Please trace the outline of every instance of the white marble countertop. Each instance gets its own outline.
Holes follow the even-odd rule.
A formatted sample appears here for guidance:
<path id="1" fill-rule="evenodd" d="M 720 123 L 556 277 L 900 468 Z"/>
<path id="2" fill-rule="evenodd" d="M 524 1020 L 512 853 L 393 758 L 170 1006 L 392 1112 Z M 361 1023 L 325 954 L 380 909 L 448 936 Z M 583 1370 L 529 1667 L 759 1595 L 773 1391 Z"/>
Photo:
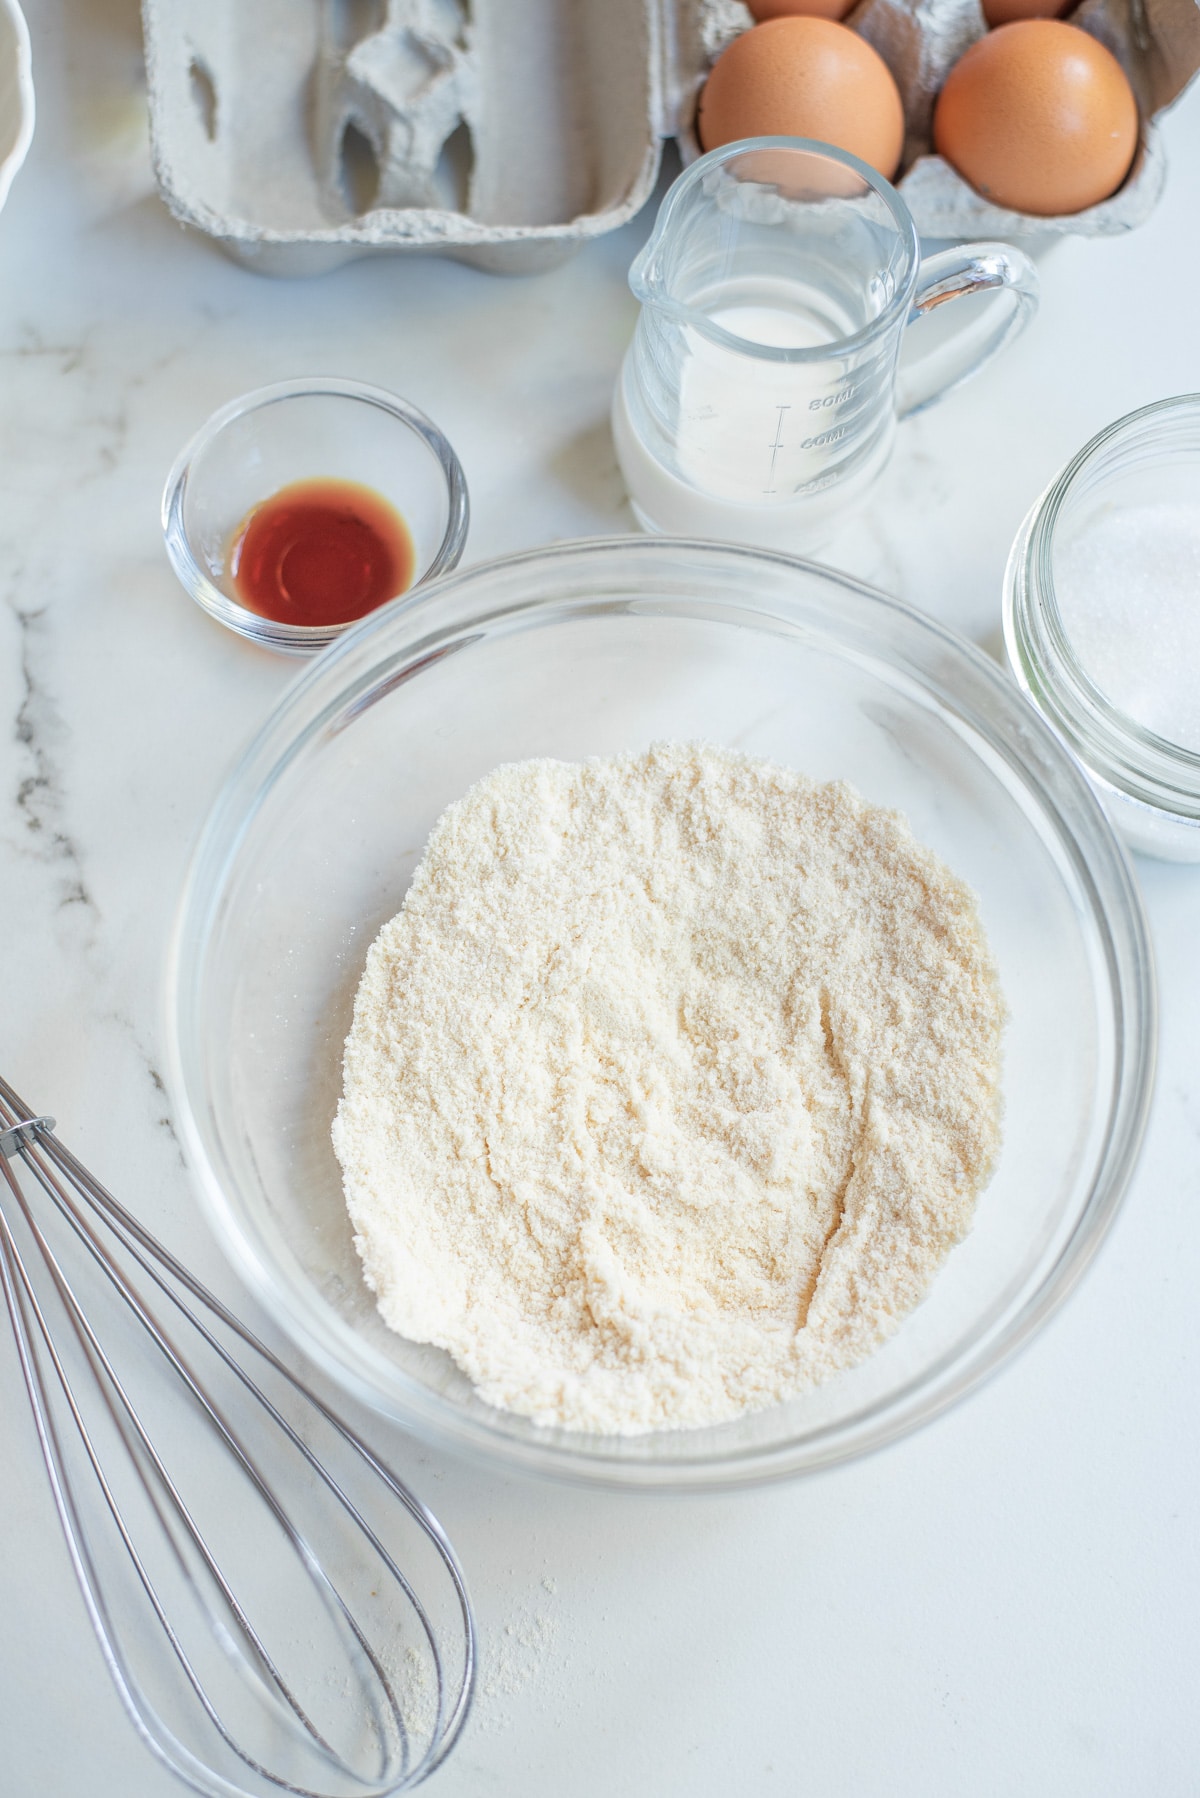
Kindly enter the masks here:
<path id="1" fill-rule="evenodd" d="M 604 1497 L 487 1474 L 378 1432 L 446 1525 L 468 1571 L 484 1640 L 483 1691 L 460 1749 L 429 1787 L 443 1798 L 760 1793 L 1179 1797 L 1200 1791 L 1196 1738 L 1200 1361 L 1195 1300 L 1200 1276 L 1200 870 L 1141 863 L 1162 986 L 1161 1068 L 1152 1123 L 1134 1183 L 1103 1253 L 1078 1292 L 1025 1352 L 957 1410 L 873 1460 L 757 1494 L 683 1501 Z M 159 538 L 158 493 L 178 445 L 218 403 L 251 386 L 307 371 L 365 378 L 403 393 L 434 415 L 459 449 L 472 490 L 471 560 L 556 538 L 631 528 L 606 426 L 611 381 L 635 314 L 623 277 L 651 213 L 551 274 L 507 283 L 441 260 L 362 262 L 310 283 L 267 283 L 172 223 L 154 194 L 146 144 L 136 0 L 37 0 L 31 8 L 39 114 L 36 144 L 0 219 L 0 909 L 5 949 L 1 1067 L 116 1191 L 227 1293 L 235 1289 L 194 1206 L 160 1077 L 163 950 L 190 842 L 234 754 L 297 669 L 211 624 L 174 584 Z M 854 569 L 982 642 L 995 638 L 1003 559 L 1025 508 L 1057 467 L 1100 426 L 1141 403 L 1200 386 L 1200 90 L 1166 122 L 1169 191 L 1151 223 L 1124 241 L 1068 241 L 1046 262 L 1041 317 L 1004 362 L 905 429 L 853 555 Z M 9 1342 L 0 1340 L 0 1785 L 7 1798 L 160 1798 L 177 1789 L 136 1741 L 115 1700 L 73 1587 Z"/>

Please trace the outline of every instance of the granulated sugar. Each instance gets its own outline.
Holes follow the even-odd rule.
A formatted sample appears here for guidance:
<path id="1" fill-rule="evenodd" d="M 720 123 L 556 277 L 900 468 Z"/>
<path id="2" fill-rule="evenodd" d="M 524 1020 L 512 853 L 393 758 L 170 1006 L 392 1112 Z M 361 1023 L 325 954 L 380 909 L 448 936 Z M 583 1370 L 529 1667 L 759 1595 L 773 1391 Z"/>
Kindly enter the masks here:
<path id="1" fill-rule="evenodd" d="M 767 762 L 701 746 L 659 745 L 648 752 L 577 764 L 537 761 L 499 767 L 440 818 L 401 910 L 372 945 L 358 994 L 334 1139 L 365 1274 L 392 1329 L 447 1349 L 487 1401 L 549 1424 L 620 1433 L 714 1423 L 780 1400 L 863 1359 L 897 1326 L 966 1229 L 998 1144 L 1001 996 L 971 894 L 891 813 L 869 806 L 844 784 L 819 785 Z"/>
<path id="2" fill-rule="evenodd" d="M 1096 515 L 1074 540 L 1055 549 L 1054 584 L 1063 624 L 1079 663 L 1112 705 L 1156 734 L 1196 752 L 1200 747 L 1200 508 L 1173 501 L 1126 506 Z"/>

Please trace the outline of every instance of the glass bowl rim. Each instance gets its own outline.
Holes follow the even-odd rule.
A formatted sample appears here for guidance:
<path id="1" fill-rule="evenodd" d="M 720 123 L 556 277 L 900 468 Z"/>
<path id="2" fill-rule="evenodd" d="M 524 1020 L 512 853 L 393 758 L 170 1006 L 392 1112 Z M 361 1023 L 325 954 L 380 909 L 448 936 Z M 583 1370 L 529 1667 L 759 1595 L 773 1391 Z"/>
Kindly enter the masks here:
<path id="1" fill-rule="evenodd" d="M 469 497 L 465 475 L 455 449 L 434 421 L 412 403 L 380 386 L 338 377 L 306 376 L 265 385 L 243 393 L 216 410 L 181 448 L 164 483 L 160 516 L 165 545 L 172 568 L 185 590 L 208 614 L 234 632 L 266 646 L 293 653 L 310 654 L 329 646 L 350 627 L 346 624 L 300 626 L 269 619 L 243 606 L 216 587 L 194 554 L 184 520 L 184 506 L 194 465 L 231 423 L 255 411 L 296 398 L 328 398 L 368 404 L 385 412 L 423 441 L 441 470 L 447 493 L 447 520 L 442 539 L 427 570 L 399 599 L 404 601 L 459 565 L 469 529 Z"/>
<path id="2" fill-rule="evenodd" d="M 1074 1288 L 1106 1235 L 1132 1174 L 1149 1114 L 1156 1057 L 1157 994 L 1149 929 L 1133 868 L 1081 766 L 1002 669 L 972 643 L 917 609 L 841 572 L 778 552 L 684 538 L 628 536 L 565 541 L 472 565 L 441 581 L 436 593 L 398 599 L 354 625 L 285 690 L 221 787 L 196 841 L 177 908 L 166 969 L 166 1061 L 184 1153 L 206 1214 L 231 1262 L 274 1321 L 344 1390 L 415 1434 L 490 1467 L 545 1475 L 577 1485 L 623 1490 L 716 1490 L 755 1486 L 835 1465 L 883 1447 L 937 1416 L 980 1384 L 1022 1347 Z M 1023 760 L 1025 782 L 1068 845 L 1101 938 L 1114 1017 L 1114 1070 L 1103 1136 L 1087 1192 L 1057 1253 L 1028 1292 L 964 1350 L 956 1349 L 883 1400 L 799 1438 L 719 1455 L 636 1460 L 586 1447 L 516 1438 L 459 1410 L 397 1369 L 398 1397 L 340 1351 L 355 1335 L 343 1318 L 316 1312 L 297 1282 L 263 1255 L 212 1164 L 196 1107 L 189 1073 L 196 1046 L 189 1040 L 199 967 L 212 909 L 258 804 L 303 744 L 361 695 L 363 679 L 338 679 L 339 668 L 379 634 L 412 624 L 402 648 L 372 662 L 375 677 L 388 664 L 387 688 L 396 683 L 395 660 L 405 672 L 430 661 L 439 637 L 467 638 L 487 623 L 544 610 L 562 612 L 562 598 L 536 597 L 458 618 L 441 633 L 406 615 L 503 572 L 552 569 L 582 562 L 595 571 L 632 551 L 647 558 L 697 555 L 747 572 L 766 562 L 800 572 L 935 642 L 960 660 L 1068 789 L 1084 828 L 1076 830 Z M 745 614 L 751 623 L 781 613 L 777 597 L 772 610 L 726 601 L 721 615 Z M 598 602 L 576 599 L 572 609 L 595 616 Z M 328 687 L 328 702 L 313 710 L 313 690 Z M 974 734 L 986 734 L 971 708 Z M 206 882 L 215 897 L 203 903 Z"/>

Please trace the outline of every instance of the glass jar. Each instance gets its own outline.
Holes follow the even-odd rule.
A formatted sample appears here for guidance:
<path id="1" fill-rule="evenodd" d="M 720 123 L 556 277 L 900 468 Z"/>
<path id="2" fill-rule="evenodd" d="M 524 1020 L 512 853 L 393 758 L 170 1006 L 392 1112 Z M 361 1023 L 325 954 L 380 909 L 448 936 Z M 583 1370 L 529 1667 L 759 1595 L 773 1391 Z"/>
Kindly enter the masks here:
<path id="1" fill-rule="evenodd" d="M 1116 828 L 1133 849 L 1163 859 L 1200 863 L 1200 753 L 1157 734 L 1113 702 L 1081 658 L 1069 635 L 1060 604 L 1065 554 L 1118 513 L 1150 505 L 1195 508 L 1200 543 L 1200 394 L 1162 400 L 1125 416 L 1094 437 L 1060 473 L 1034 505 L 1014 542 L 1005 574 L 1004 631 L 1009 666 L 1029 698 L 1084 765 Z M 1155 629 L 1156 619 L 1147 612 L 1145 628 Z"/>

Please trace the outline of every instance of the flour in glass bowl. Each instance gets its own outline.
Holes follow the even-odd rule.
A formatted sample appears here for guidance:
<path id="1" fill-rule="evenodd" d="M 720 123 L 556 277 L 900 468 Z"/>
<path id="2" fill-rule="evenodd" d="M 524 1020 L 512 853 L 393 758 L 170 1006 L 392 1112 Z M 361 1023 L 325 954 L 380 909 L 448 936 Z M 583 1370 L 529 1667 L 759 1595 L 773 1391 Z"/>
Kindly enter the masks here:
<path id="1" fill-rule="evenodd" d="M 332 1133 L 365 1274 L 387 1324 L 408 1338 L 445 1348 L 487 1401 L 547 1424 L 615 1434 L 713 1424 L 790 1397 L 869 1356 L 916 1303 L 965 1231 L 998 1149 L 1002 997 L 970 890 L 914 838 L 900 815 L 868 805 L 844 783 L 819 784 L 765 761 L 705 746 L 660 744 L 645 752 L 575 764 L 537 760 L 496 768 L 438 820 L 402 908 L 369 950 L 345 1053 L 344 1094 Z"/>

